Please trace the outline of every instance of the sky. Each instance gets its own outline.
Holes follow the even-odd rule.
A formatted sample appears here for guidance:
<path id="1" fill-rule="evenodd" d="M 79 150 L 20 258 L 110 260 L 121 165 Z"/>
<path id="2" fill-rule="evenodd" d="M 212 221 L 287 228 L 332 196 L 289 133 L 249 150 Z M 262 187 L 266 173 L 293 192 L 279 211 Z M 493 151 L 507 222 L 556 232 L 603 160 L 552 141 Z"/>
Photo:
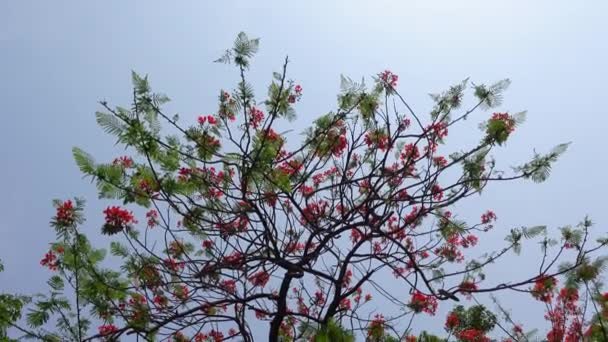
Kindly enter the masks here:
<path id="1" fill-rule="evenodd" d="M 608 216 L 603 196 L 608 188 L 604 135 L 608 120 L 606 105 L 606 79 L 608 75 L 608 25 L 605 21 L 608 5 L 607 1 L 387 1 L 185 1 L 168 3 L 159 1 L 2 1 L 0 3 L 0 191 L 0 256 L 8 270 L 0 275 L 0 290 L 28 293 L 42 290 L 47 275 L 37 264 L 55 235 L 47 223 L 53 213 L 52 198 L 87 197 L 90 230 L 98 229 L 105 202 L 97 200 L 94 185 L 82 177 L 71 157 L 71 148 L 78 145 L 100 160 L 110 160 L 122 152 L 96 125 L 94 115 L 101 99 L 120 106 L 130 102 L 130 70 L 149 75 L 152 87 L 172 97 L 168 110 L 188 119 L 215 110 L 218 89 L 231 89 L 238 77 L 233 67 L 212 63 L 231 43 L 240 30 L 261 39 L 261 48 L 253 63 L 250 80 L 262 95 L 274 72 L 279 70 L 286 55 L 291 59 L 289 75 L 303 86 L 305 93 L 293 129 L 303 128 L 315 118 L 334 108 L 340 74 L 368 78 L 388 68 L 399 75 L 399 89 L 419 113 L 428 113 L 432 104 L 427 93 L 439 92 L 467 77 L 477 83 L 490 83 L 507 77 L 513 81 L 500 110 L 511 111 L 528 110 L 528 120 L 498 154 L 504 168 L 527 160 L 535 150 L 542 153 L 558 143 L 573 141 L 570 149 L 556 165 L 550 179 L 541 185 L 528 182 L 496 186 L 461 207 L 463 216 L 474 217 L 487 208 L 496 210 L 502 231 L 493 235 L 489 245 L 499 247 L 509 228 L 525 225 L 547 224 L 551 229 L 580 221 L 588 213 L 599 231 L 606 231 Z M 534 261 L 523 256 L 510 258 L 496 273 L 506 278 L 516 277 Z M 533 326 L 542 324 L 541 309 L 517 308 L 518 297 L 507 297 L 514 313 Z M 478 138 L 474 122 L 470 123 L 472 134 L 465 131 L 452 144 L 467 144 Z M 424 322 L 439 328 L 443 321 Z"/>

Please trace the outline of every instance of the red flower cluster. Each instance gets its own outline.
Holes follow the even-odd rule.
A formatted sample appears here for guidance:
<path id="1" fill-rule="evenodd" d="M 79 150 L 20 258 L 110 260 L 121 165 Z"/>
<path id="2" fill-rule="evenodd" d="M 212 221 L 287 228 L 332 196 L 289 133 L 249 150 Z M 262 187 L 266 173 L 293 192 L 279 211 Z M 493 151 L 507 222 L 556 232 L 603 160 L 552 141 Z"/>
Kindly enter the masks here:
<path id="1" fill-rule="evenodd" d="M 448 163 L 448 162 L 445 157 L 441 156 L 435 156 L 437 157 L 433 157 L 433 164 L 439 168 L 441 168 L 445 167 Z"/>
<path id="2" fill-rule="evenodd" d="M 217 330 L 211 330 L 208 334 L 202 333 L 197 333 L 194 337 L 194 341 L 197 342 L 207 342 L 211 340 L 211 341 L 216 342 L 220 342 L 224 340 L 224 334 L 221 332 Z"/>
<path id="3" fill-rule="evenodd" d="M 318 306 L 322 306 L 324 305 L 326 300 L 325 297 L 325 296 L 321 290 L 317 290 L 314 295 L 314 304 Z"/>
<path id="4" fill-rule="evenodd" d="M 247 230 L 249 223 L 249 219 L 246 215 L 242 214 L 237 217 L 230 222 L 224 222 L 216 224 L 216 226 L 220 232 L 220 235 L 224 238 Z"/>
<path id="5" fill-rule="evenodd" d="M 117 206 L 111 206 L 102 211 L 105 215 L 105 226 L 113 231 L 117 232 L 126 228 L 130 227 L 131 224 L 137 223 L 133 215 L 130 211 L 121 208 Z"/>
<path id="6" fill-rule="evenodd" d="M 210 250 L 213 246 L 213 241 L 209 240 L 204 240 L 202 243 L 202 247 L 206 250 Z"/>
<path id="7" fill-rule="evenodd" d="M 340 302 L 339 307 L 340 305 L 340 309 L 345 310 L 351 310 L 351 300 L 348 298 L 343 298 Z"/>
<path id="8" fill-rule="evenodd" d="M 208 116 L 201 115 L 203 116 L 199 116 L 197 120 L 200 125 L 204 125 L 207 121 L 209 124 L 210 125 L 216 125 L 217 123 L 217 119 L 212 115 L 206 115 Z"/>
<path id="9" fill-rule="evenodd" d="M 389 137 L 384 131 L 380 130 L 374 130 L 376 131 L 367 132 L 364 138 L 364 141 L 369 148 L 373 146 L 377 148 L 382 151 L 385 151 L 389 146 Z"/>
<path id="10" fill-rule="evenodd" d="M 256 273 L 249 277 L 248 278 L 249 282 L 251 282 L 254 286 L 258 286 L 263 287 L 267 284 L 270 278 L 270 275 L 265 271 L 261 271 Z"/>
<path id="11" fill-rule="evenodd" d="M 312 176 L 313 181 L 314 185 L 318 185 L 327 180 L 328 178 L 333 176 L 339 173 L 339 172 L 338 168 L 334 167 L 333 167 L 321 173 L 318 173 Z"/>
<path id="12" fill-rule="evenodd" d="M 220 117 L 227 118 L 231 121 L 235 121 L 236 119 L 233 109 L 236 102 L 227 91 L 221 90 L 219 99 L 220 101 L 220 109 L 218 113 Z"/>
<path id="13" fill-rule="evenodd" d="M 418 147 L 412 143 L 410 143 L 405 145 L 403 150 L 400 155 L 400 159 L 405 163 L 417 160 L 420 156 L 420 153 Z"/>
<path id="14" fill-rule="evenodd" d="M 47 267 L 52 271 L 56 271 L 58 269 L 59 261 L 57 260 L 57 256 L 52 252 L 54 251 L 48 251 L 40 262 L 41 267 L 42 266 Z"/>
<path id="15" fill-rule="evenodd" d="M 492 222 L 492 221 L 496 221 L 497 217 L 495 213 L 493 211 L 489 210 L 485 213 L 481 215 L 481 223 L 484 224 L 488 224 Z"/>
<path id="16" fill-rule="evenodd" d="M 431 194 L 433 198 L 433 200 L 437 201 L 441 201 L 443 197 L 443 189 L 438 184 L 434 184 L 431 189 Z"/>
<path id="17" fill-rule="evenodd" d="M 153 228 L 158 225 L 158 213 L 156 210 L 152 209 L 146 213 L 147 223 L 148 228 Z"/>
<path id="18" fill-rule="evenodd" d="M 133 161 L 130 157 L 126 156 L 122 156 L 114 159 L 112 164 L 118 166 L 120 166 L 124 168 L 129 168 L 133 166 Z"/>
<path id="19" fill-rule="evenodd" d="M 450 312 L 446 318 L 445 327 L 448 331 L 450 331 L 457 327 L 460 323 L 460 321 L 458 317 L 454 312 Z"/>
<path id="20" fill-rule="evenodd" d="M 380 337 L 383 335 L 384 331 L 384 327 L 386 322 L 384 316 L 381 314 L 376 314 L 370 324 L 368 328 L 368 336 L 373 337 Z"/>
<path id="21" fill-rule="evenodd" d="M 341 156 L 346 148 L 348 144 L 347 138 L 346 138 L 345 134 L 341 134 L 332 146 L 331 151 L 334 156 L 337 157 Z"/>
<path id="22" fill-rule="evenodd" d="M 292 104 L 301 99 L 302 95 L 302 88 L 300 85 L 296 85 L 294 88 L 294 94 L 289 95 L 288 100 L 288 102 Z"/>
<path id="23" fill-rule="evenodd" d="M 55 219 L 58 225 L 63 226 L 69 226 L 73 224 L 75 220 L 75 215 L 73 204 L 71 200 L 67 200 L 57 207 L 56 211 L 56 215 Z"/>
<path id="24" fill-rule="evenodd" d="M 222 263 L 226 265 L 227 266 L 237 268 L 242 266 L 245 260 L 245 258 L 243 254 L 237 251 L 235 251 L 229 255 L 224 257 Z"/>
<path id="25" fill-rule="evenodd" d="M 174 293 L 173 293 L 176 298 L 182 301 L 185 301 L 189 296 L 189 291 L 186 285 L 182 284 L 181 284 L 175 289 Z"/>
<path id="26" fill-rule="evenodd" d="M 448 131 L 447 124 L 443 122 L 439 122 L 432 124 L 427 127 L 426 131 L 429 132 L 433 135 L 433 139 L 434 138 L 442 139 L 448 136 Z"/>
<path id="27" fill-rule="evenodd" d="M 438 305 L 436 298 L 432 296 L 424 294 L 417 290 L 412 294 L 410 301 L 408 305 L 414 312 L 418 313 L 423 312 L 427 313 L 434 316 Z"/>
<path id="28" fill-rule="evenodd" d="M 281 172 L 285 174 L 290 176 L 295 175 L 303 168 L 303 163 L 297 160 L 290 160 L 282 163 L 278 168 Z"/>
<path id="29" fill-rule="evenodd" d="M 170 271 L 175 272 L 177 272 L 184 269 L 186 264 L 182 261 L 177 261 L 176 259 L 172 258 L 168 258 L 164 260 L 165 267 L 166 266 Z"/>
<path id="30" fill-rule="evenodd" d="M 553 292 L 557 284 L 557 280 L 553 277 L 540 276 L 535 282 L 535 284 L 531 292 L 533 297 L 540 301 L 547 303 L 551 301 L 553 297 Z"/>
<path id="31" fill-rule="evenodd" d="M 387 85 L 388 85 L 393 88 L 397 87 L 398 75 L 394 74 L 390 71 L 389 70 L 385 70 L 385 71 L 379 74 L 380 79 Z"/>
<path id="32" fill-rule="evenodd" d="M 255 107 L 251 107 L 250 112 L 250 122 L 251 126 L 255 129 L 257 129 L 264 118 L 264 113 L 260 110 Z"/>
<path id="33" fill-rule="evenodd" d="M 113 334 L 117 332 L 118 330 L 118 328 L 112 324 L 104 324 L 106 325 L 99 326 L 98 329 L 100 335 L 105 336 Z"/>
<path id="34" fill-rule="evenodd" d="M 470 300 L 471 294 L 472 292 L 477 290 L 478 288 L 477 284 L 472 281 L 468 280 L 464 280 L 459 286 L 459 291 L 466 295 Z"/>
<path id="35" fill-rule="evenodd" d="M 514 131 L 516 122 L 515 121 L 508 113 L 493 113 L 493 114 L 490 120 L 503 121 L 505 125 L 507 132 L 507 133 L 511 133 Z"/>
<path id="36" fill-rule="evenodd" d="M 236 281 L 232 279 L 225 279 L 227 280 L 222 280 L 220 283 L 220 287 L 230 294 L 235 294 L 236 292 Z"/>
<path id="37" fill-rule="evenodd" d="M 303 224 L 312 224 L 317 222 L 326 216 L 328 207 L 328 203 L 325 201 L 316 202 L 308 203 L 305 208 L 302 209 L 302 216 L 301 220 Z"/>
<path id="38" fill-rule="evenodd" d="M 490 342 L 491 340 L 487 337 L 485 335 L 483 331 L 477 329 L 471 328 L 462 331 L 458 333 L 458 337 L 461 341 L 466 342 Z"/>

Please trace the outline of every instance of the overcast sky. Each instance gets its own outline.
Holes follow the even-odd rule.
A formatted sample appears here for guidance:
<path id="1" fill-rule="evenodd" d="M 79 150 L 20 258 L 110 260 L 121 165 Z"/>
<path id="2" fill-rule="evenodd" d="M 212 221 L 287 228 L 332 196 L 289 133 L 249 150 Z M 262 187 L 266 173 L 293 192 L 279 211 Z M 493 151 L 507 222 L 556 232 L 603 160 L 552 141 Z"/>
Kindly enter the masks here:
<path id="1" fill-rule="evenodd" d="M 303 86 L 305 95 L 298 109 L 297 129 L 333 108 L 341 73 L 355 78 L 368 77 L 388 68 L 400 76 L 399 89 L 419 113 L 428 113 L 431 105 L 427 93 L 440 91 L 469 76 L 476 83 L 488 83 L 507 77 L 513 81 L 501 110 L 517 111 L 528 110 L 528 119 L 500 154 L 506 168 L 530 157 L 534 148 L 542 152 L 561 142 L 572 141 L 571 149 L 556 166 L 550 180 L 540 185 L 527 182 L 491 188 L 483 196 L 462 207 L 462 215 L 474 218 L 489 207 L 498 213 L 500 234 L 494 234 L 489 245 L 501 246 L 501 239 L 512 226 L 546 224 L 552 227 L 578 222 L 588 213 L 597 224 L 597 229 L 606 231 L 608 213 L 603 195 L 608 189 L 605 135 L 608 119 L 605 103 L 608 72 L 608 1 L 308 1 L 191 1 L 173 2 L 147 1 L 2 1 L 0 2 L 0 191 L 0 255 L 8 271 L 0 275 L 0 290 L 40 291 L 48 274 L 37 266 L 54 234 L 48 224 L 52 199 L 82 196 L 88 198 L 89 230 L 97 235 L 102 209 L 109 203 L 97 200 L 94 186 L 82 178 L 71 157 L 71 146 L 80 146 L 103 161 L 121 154 L 112 140 L 95 125 L 94 114 L 103 98 L 116 105 L 129 105 L 131 70 L 149 74 L 153 89 L 167 93 L 173 100 L 168 109 L 192 120 L 199 113 L 213 112 L 218 89 L 233 87 L 237 75 L 231 67 L 212 63 L 232 42 L 239 30 L 262 39 L 260 52 L 253 63 L 250 79 L 260 95 L 288 53 L 292 63 L 288 74 Z M 506 302 L 528 327 L 542 323 L 541 309 L 517 308 L 517 301 Z M 516 277 L 524 267 L 535 260 L 512 258 L 500 270 L 505 278 Z M 453 141 L 465 143 L 479 138 L 471 122 L 471 138 L 463 136 Z M 440 328 L 444 318 L 424 324 Z"/>

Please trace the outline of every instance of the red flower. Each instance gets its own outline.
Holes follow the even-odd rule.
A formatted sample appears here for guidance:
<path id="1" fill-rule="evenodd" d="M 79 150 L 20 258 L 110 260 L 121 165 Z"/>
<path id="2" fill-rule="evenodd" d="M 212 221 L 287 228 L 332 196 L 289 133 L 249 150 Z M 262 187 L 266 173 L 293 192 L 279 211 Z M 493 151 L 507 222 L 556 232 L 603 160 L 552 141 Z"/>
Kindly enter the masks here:
<path id="1" fill-rule="evenodd" d="M 414 161 L 420 157 L 420 153 L 418 147 L 412 143 L 408 143 L 410 144 L 405 145 L 403 151 L 400 155 L 400 157 L 403 162 L 409 162 L 410 160 L 414 160 Z"/>
<path id="2" fill-rule="evenodd" d="M 210 250 L 213 246 L 213 241 L 209 240 L 204 240 L 202 243 L 202 247 L 206 249 L 206 250 Z"/>
<path id="3" fill-rule="evenodd" d="M 113 334 L 117 332 L 118 330 L 118 328 L 112 324 L 104 324 L 106 325 L 99 326 L 98 329 L 100 335 L 105 336 Z"/>
<path id="4" fill-rule="evenodd" d="M 213 339 L 214 342 L 220 342 L 224 340 L 224 336 L 222 332 L 214 330 L 211 330 L 209 333 L 209 337 Z"/>
<path id="5" fill-rule="evenodd" d="M 208 115 L 207 118 L 208 123 L 211 125 L 215 125 L 217 124 L 217 120 L 214 116 L 210 115 Z"/>
<path id="6" fill-rule="evenodd" d="M 481 217 L 481 223 L 483 224 L 487 224 L 493 221 L 496 221 L 497 217 L 495 213 L 493 211 L 489 210 L 485 212 L 487 213 L 482 214 Z"/>
<path id="7" fill-rule="evenodd" d="M 207 119 L 207 117 L 205 116 L 199 116 L 197 120 L 200 125 L 206 124 L 205 123 Z"/>
<path id="8" fill-rule="evenodd" d="M 450 331 L 457 327 L 460 323 L 458 316 L 454 313 L 452 312 L 448 314 L 445 324 L 445 328 L 449 331 Z"/>
<path id="9" fill-rule="evenodd" d="M 333 155 L 337 157 L 339 157 L 343 153 L 346 148 L 348 143 L 346 137 L 343 133 L 342 135 L 340 135 L 331 149 Z"/>
<path id="10" fill-rule="evenodd" d="M 506 127 L 506 129 L 508 133 L 512 133 L 514 131 L 515 127 L 515 120 L 507 113 L 493 113 L 493 114 L 490 120 L 503 121 Z"/>
<path id="11" fill-rule="evenodd" d="M 434 165 L 440 168 L 442 168 L 446 166 L 448 162 L 445 157 L 441 156 L 435 156 L 437 157 L 433 157 L 433 161 Z"/>
<path id="12" fill-rule="evenodd" d="M 553 295 L 553 291 L 557 284 L 557 280 L 553 277 L 540 276 L 535 282 L 535 284 L 531 292 L 533 297 L 540 301 L 548 303 L 552 300 Z"/>
<path id="13" fill-rule="evenodd" d="M 130 225 L 137 223 L 132 213 L 133 212 L 128 211 L 117 206 L 110 206 L 103 211 L 105 218 L 104 233 L 110 234 L 114 234 L 132 226 Z"/>
<path id="14" fill-rule="evenodd" d="M 431 189 L 431 193 L 435 201 L 441 201 L 443 197 L 443 190 L 438 184 L 434 184 Z"/>
<path id="15" fill-rule="evenodd" d="M 185 263 L 181 261 L 177 261 L 173 258 L 168 258 L 164 260 L 165 267 L 166 266 L 170 271 L 174 272 L 178 272 L 179 270 L 183 270 L 185 266 Z"/>
<path id="16" fill-rule="evenodd" d="M 478 287 L 474 282 L 469 280 L 464 280 L 459 286 L 459 291 L 467 295 L 467 299 L 468 297 L 470 300 L 471 294 L 472 292 L 477 291 Z"/>
<path id="17" fill-rule="evenodd" d="M 381 338 L 384 333 L 384 326 L 386 321 L 385 320 L 383 315 L 381 314 L 376 314 L 374 318 L 370 323 L 370 324 L 368 328 L 368 336 L 377 338 Z"/>
<path id="18" fill-rule="evenodd" d="M 133 161 L 130 157 L 126 156 L 122 156 L 113 160 L 113 165 L 121 166 L 121 167 L 125 168 L 129 168 L 133 166 Z"/>
<path id="19" fill-rule="evenodd" d="M 439 122 L 430 125 L 427 127 L 427 131 L 431 132 L 434 136 L 440 139 L 444 138 L 448 135 L 448 131 L 447 124 L 443 122 Z"/>
<path id="20" fill-rule="evenodd" d="M 436 299 L 432 296 L 426 295 L 417 290 L 412 294 L 409 305 L 408 306 L 416 313 L 425 312 L 431 315 L 435 314 L 438 304 Z"/>
<path id="21" fill-rule="evenodd" d="M 153 302 L 157 307 L 162 308 L 168 305 L 168 299 L 164 296 L 160 295 L 156 295 L 153 299 Z"/>
<path id="22" fill-rule="evenodd" d="M 152 209 L 146 213 L 147 223 L 147 224 L 149 228 L 154 228 L 157 224 L 158 226 L 158 213 L 156 210 Z"/>
<path id="23" fill-rule="evenodd" d="M 248 279 L 254 286 L 258 286 L 263 287 L 266 285 L 269 280 L 270 276 L 266 271 L 260 271 L 249 277 Z"/>
<path id="24" fill-rule="evenodd" d="M 484 336 L 484 332 L 476 329 L 471 328 L 461 331 L 458 335 L 458 336 L 462 341 L 467 342 L 488 342 L 491 340 L 490 339 Z"/>
<path id="25" fill-rule="evenodd" d="M 382 151 L 385 151 L 389 146 L 389 139 L 388 135 L 381 130 L 374 130 L 376 131 L 367 132 L 364 138 L 365 143 L 369 147 L 375 146 L 377 148 Z"/>
<path id="26" fill-rule="evenodd" d="M 250 110 L 250 124 L 256 129 L 258 128 L 261 122 L 264 118 L 264 113 L 260 110 L 253 106 Z"/>
<path id="27" fill-rule="evenodd" d="M 325 304 L 325 297 L 323 293 L 319 290 L 317 290 L 314 295 L 314 304 L 318 306 L 321 306 Z"/>
<path id="28" fill-rule="evenodd" d="M 385 70 L 385 71 L 379 74 L 379 77 L 386 85 L 392 87 L 390 88 L 395 88 L 397 85 L 398 77 L 399 76 L 394 74 L 390 71 L 389 70 Z"/>
<path id="29" fill-rule="evenodd" d="M 63 226 L 69 226 L 73 224 L 75 220 L 74 209 L 73 204 L 71 200 L 66 200 L 56 208 L 56 216 L 55 218 L 58 225 Z"/>
<path id="30" fill-rule="evenodd" d="M 343 298 L 340 302 L 340 308 L 343 310 L 351 310 L 351 302 L 349 298 Z"/>
<path id="31" fill-rule="evenodd" d="M 56 271 L 58 268 L 59 263 L 57 259 L 57 257 L 52 251 L 48 251 L 40 262 L 40 265 L 43 266 L 47 267 L 52 271 Z"/>
<path id="32" fill-rule="evenodd" d="M 174 293 L 173 293 L 176 298 L 183 301 L 189 298 L 189 291 L 187 287 L 184 285 L 182 284 L 177 287 Z"/>
<path id="33" fill-rule="evenodd" d="M 228 280 L 224 280 L 220 283 L 220 287 L 230 294 L 235 294 L 236 292 L 236 281 L 232 279 L 226 279 Z"/>

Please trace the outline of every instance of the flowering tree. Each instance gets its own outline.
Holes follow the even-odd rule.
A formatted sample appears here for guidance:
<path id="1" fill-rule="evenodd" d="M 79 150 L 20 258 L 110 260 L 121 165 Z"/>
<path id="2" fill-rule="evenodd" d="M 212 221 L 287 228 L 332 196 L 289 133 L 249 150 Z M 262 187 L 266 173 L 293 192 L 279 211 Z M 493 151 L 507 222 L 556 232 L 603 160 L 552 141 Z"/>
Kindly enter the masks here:
<path id="1" fill-rule="evenodd" d="M 471 84 L 476 104 L 466 110 L 461 108 L 469 82 L 464 81 L 433 97 L 435 104 L 429 116 L 414 112 L 397 89 L 398 76 L 387 70 L 375 76 L 370 87 L 343 76 L 336 109 L 316 119 L 301 141 L 289 143 L 278 128 L 283 120 L 293 120 L 304 89 L 287 76 L 288 59 L 274 76 L 264 100 L 257 101 L 246 74 L 260 42 L 241 33 L 219 62 L 235 64 L 241 80 L 233 91 L 220 91 L 216 113 L 181 120 L 162 111 L 169 97 L 152 91 L 146 77 L 133 74 L 133 103 L 129 109 L 100 102 L 105 111 L 96 113 L 98 123 L 131 153 L 107 163 L 98 163 L 81 149 L 74 148 L 74 157 L 81 171 L 95 181 L 101 198 L 115 200 L 102 213 L 106 221 L 99 230 L 110 242 L 110 262 L 104 264 L 105 250 L 93 247 L 87 237 L 95 228 L 85 225 L 83 199 L 55 201 L 56 213 L 51 222 L 58 236 L 39 263 L 51 271 L 48 294 L 36 297 L 0 295 L 0 336 L 8 340 L 9 333 L 51 341 L 113 341 L 135 335 L 146 340 L 196 341 L 251 340 L 263 329 L 269 341 L 352 341 L 358 338 L 373 341 L 489 341 L 490 331 L 514 342 L 531 338 L 498 302 L 499 314 L 473 302 L 476 294 L 516 290 L 530 293 L 530 300 L 545 304 L 551 329 L 545 337 L 550 341 L 602 340 L 607 332 L 608 296 L 600 294 L 599 276 L 605 263 L 597 254 L 608 239 L 591 240 L 589 219 L 577 226 L 561 228 L 561 236 L 549 237 L 545 226 L 511 228 L 502 249 L 481 254 L 478 239 L 497 225 L 497 214 L 484 208 L 478 219 L 466 221 L 453 211 L 454 205 L 480 192 L 491 183 L 522 180 L 545 181 L 552 165 L 568 146 L 564 143 L 508 171 L 498 170 L 491 151 L 503 147 L 522 121 L 525 113 L 482 113 L 479 143 L 466 149 L 450 150 L 447 143 L 449 129 L 483 110 L 500 105 L 508 79 L 489 86 Z M 484 270 L 510 253 L 518 253 L 525 239 L 539 239 L 543 251 L 537 272 L 516 280 L 486 279 Z M 438 332 L 414 335 L 414 316 L 435 315 L 440 305 L 452 308 Z M 390 280 L 405 290 L 393 294 L 383 286 Z M 135 216 L 130 207 L 146 208 Z M 379 312 L 371 302 L 382 303 Z"/>

